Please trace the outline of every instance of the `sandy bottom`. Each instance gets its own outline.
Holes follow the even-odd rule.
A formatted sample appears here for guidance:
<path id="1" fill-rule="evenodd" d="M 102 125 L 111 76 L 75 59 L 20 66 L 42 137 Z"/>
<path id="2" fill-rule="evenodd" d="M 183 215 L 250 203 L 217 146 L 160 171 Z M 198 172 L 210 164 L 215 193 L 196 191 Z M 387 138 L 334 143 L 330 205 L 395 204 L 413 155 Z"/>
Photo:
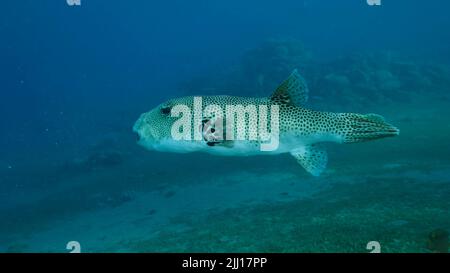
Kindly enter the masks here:
<path id="1" fill-rule="evenodd" d="M 424 105 L 423 99 L 417 102 L 398 106 L 387 106 L 381 114 L 391 117 L 391 121 L 401 129 L 400 137 L 370 143 L 347 145 L 329 145 L 329 167 L 323 176 L 316 178 L 309 176 L 287 155 L 267 157 L 237 158 L 220 158 L 202 154 L 182 155 L 170 155 L 147 152 L 133 146 L 126 154 L 126 159 L 121 165 L 80 172 L 63 170 L 55 171 L 55 167 L 43 162 L 48 169 L 36 168 L 26 171 L 4 170 L 1 175 L 12 183 L 28 178 L 37 181 L 3 194 L 2 225 L 0 229 L 0 252 L 68 252 L 65 245 L 70 241 L 79 241 L 83 252 L 368 252 L 366 246 L 369 241 L 379 241 L 383 252 L 430 252 L 430 235 L 437 230 L 450 230 L 450 148 L 448 137 L 450 132 L 449 113 L 444 104 L 431 108 L 419 108 Z"/>

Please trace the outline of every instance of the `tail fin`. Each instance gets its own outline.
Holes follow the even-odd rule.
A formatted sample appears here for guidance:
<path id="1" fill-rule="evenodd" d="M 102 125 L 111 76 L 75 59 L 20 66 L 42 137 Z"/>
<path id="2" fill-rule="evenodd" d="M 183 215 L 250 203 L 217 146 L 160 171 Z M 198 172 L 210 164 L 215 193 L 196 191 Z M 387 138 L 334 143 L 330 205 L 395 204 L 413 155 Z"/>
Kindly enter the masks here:
<path id="1" fill-rule="evenodd" d="M 391 137 L 399 135 L 399 129 L 390 124 L 386 122 L 382 116 L 375 114 L 367 114 L 365 115 L 361 114 L 345 113 L 340 117 L 344 119 L 343 124 L 340 129 L 344 130 L 342 131 L 343 143 L 351 143 L 368 141 L 387 137 Z"/>

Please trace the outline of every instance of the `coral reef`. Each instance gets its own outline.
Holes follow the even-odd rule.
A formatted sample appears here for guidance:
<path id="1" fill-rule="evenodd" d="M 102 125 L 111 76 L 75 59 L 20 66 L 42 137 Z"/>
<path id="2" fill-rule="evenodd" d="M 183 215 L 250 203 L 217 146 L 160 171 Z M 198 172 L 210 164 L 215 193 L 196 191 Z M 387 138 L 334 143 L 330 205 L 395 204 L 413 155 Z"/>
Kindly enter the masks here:
<path id="1" fill-rule="evenodd" d="M 122 163 L 123 159 L 121 153 L 114 151 L 103 151 L 105 152 L 96 153 L 89 155 L 85 160 L 80 163 L 83 164 L 89 169 L 94 169 L 100 167 L 108 167 L 117 165 Z"/>
<path id="2" fill-rule="evenodd" d="M 323 76 L 318 75 L 318 79 L 315 83 L 317 92 L 323 96 L 327 93 L 334 95 L 341 94 L 339 102 L 343 103 L 364 104 L 391 101 L 395 102 L 402 101 L 408 101 L 411 94 L 428 90 L 433 89 L 438 82 L 431 81 L 427 72 L 429 65 L 415 63 L 390 52 L 378 52 L 380 53 L 360 54 L 356 54 L 352 56 L 343 57 L 324 65 L 320 71 Z M 440 73 L 438 78 L 449 78 L 450 74 Z"/>
<path id="3" fill-rule="evenodd" d="M 115 167 L 123 163 L 124 159 L 124 155 L 119 149 L 117 144 L 114 140 L 108 139 L 103 140 L 99 141 L 89 147 L 89 149 L 82 156 L 76 157 L 71 160 L 64 163 L 62 167 L 62 171 L 66 173 L 70 173 L 76 175 L 82 174 L 89 171 L 105 168 Z"/>
<path id="4" fill-rule="evenodd" d="M 228 94 L 244 96 L 268 96 L 277 86 L 294 68 L 298 68 L 306 79 L 311 90 L 311 103 L 336 107 L 350 105 L 354 108 L 363 108 L 372 104 L 406 102 L 415 94 L 438 93 L 444 91 L 450 83 L 450 66 L 421 61 L 405 57 L 390 51 L 365 53 L 355 53 L 325 62 L 320 62 L 314 58 L 312 53 L 304 47 L 301 42 L 294 40 L 272 40 L 264 43 L 259 47 L 249 51 L 244 54 L 239 65 L 228 72 L 212 74 L 184 83 L 181 87 L 187 94 L 218 94 L 219 91 Z"/>
<path id="5" fill-rule="evenodd" d="M 260 46 L 244 53 L 238 65 L 227 71 L 220 71 L 201 77 L 196 78 L 182 84 L 180 88 L 189 94 L 218 94 L 219 91 L 228 94 L 243 96 L 266 96 L 283 80 L 291 73 L 293 69 L 298 68 L 304 71 L 308 71 L 313 70 L 308 68 L 312 63 L 312 53 L 304 47 L 303 43 L 296 40 L 268 40 Z"/>
<path id="6" fill-rule="evenodd" d="M 303 71 L 309 71 L 308 67 L 312 64 L 312 55 L 310 51 L 306 50 L 304 46 L 301 42 L 294 40 L 270 40 L 258 47 L 245 53 L 241 62 L 241 80 L 245 90 L 254 90 L 260 96 L 267 96 L 267 90 L 274 90 L 279 84 L 283 80 L 291 73 L 293 69 L 297 68 Z"/>
<path id="7" fill-rule="evenodd" d="M 341 252 L 368 252 L 366 246 L 369 241 L 375 240 L 380 242 L 382 252 L 444 252 L 448 247 L 448 231 L 440 229 L 433 231 L 427 236 L 427 232 L 437 226 L 450 226 L 448 209 L 450 204 L 446 197 L 450 192 L 447 183 L 428 182 L 400 177 L 394 178 L 371 177 L 363 182 L 340 183 L 325 191 L 321 192 L 310 198 L 283 203 L 243 207 L 213 213 L 203 219 L 191 216 L 179 217 L 173 220 L 172 226 L 184 226 L 179 230 L 166 228 L 155 237 L 140 241 L 130 242 L 127 246 L 131 251 L 144 252 L 160 251 L 165 252 Z"/>

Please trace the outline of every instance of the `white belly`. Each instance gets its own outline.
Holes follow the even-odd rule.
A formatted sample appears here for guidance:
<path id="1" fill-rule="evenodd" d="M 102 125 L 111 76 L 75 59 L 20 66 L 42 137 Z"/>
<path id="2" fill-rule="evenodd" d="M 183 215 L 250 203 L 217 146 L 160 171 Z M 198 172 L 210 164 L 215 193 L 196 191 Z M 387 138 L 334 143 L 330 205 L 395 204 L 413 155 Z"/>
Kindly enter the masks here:
<path id="1" fill-rule="evenodd" d="M 242 141 L 236 141 L 231 145 L 220 145 L 208 146 L 205 141 L 176 141 L 171 139 L 163 140 L 158 143 L 147 143 L 142 140 L 139 144 L 150 150 L 155 150 L 163 152 L 188 153 L 193 152 L 203 152 L 215 155 L 224 156 L 244 156 L 267 155 L 271 155 L 287 153 L 295 149 L 319 142 L 332 141 L 329 137 L 319 136 L 302 137 L 287 135 L 281 136 L 281 138 L 277 149 L 270 151 L 263 151 L 260 144 L 254 142 Z"/>

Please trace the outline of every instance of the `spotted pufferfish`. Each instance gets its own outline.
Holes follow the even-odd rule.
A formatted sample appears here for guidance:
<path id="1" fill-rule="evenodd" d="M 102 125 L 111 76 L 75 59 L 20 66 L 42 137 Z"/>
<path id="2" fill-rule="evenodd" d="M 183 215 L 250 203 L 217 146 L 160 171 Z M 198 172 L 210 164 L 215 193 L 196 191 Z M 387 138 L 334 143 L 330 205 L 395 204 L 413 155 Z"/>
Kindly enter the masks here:
<path id="1" fill-rule="evenodd" d="M 216 155 L 227 156 L 273 155 L 275 154 L 290 153 L 306 171 L 315 176 L 319 176 L 326 168 L 328 157 L 323 143 L 327 142 L 344 143 L 352 143 L 361 142 L 399 135 L 399 129 L 386 122 L 382 116 L 375 114 L 341 113 L 324 112 L 312 110 L 305 108 L 308 98 L 308 88 L 305 81 L 295 69 L 290 76 L 280 85 L 270 97 L 262 98 L 256 98 L 229 96 L 202 96 L 203 107 L 210 105 L 216 105 L 223 109 L 221 120 L 223 137 L 213 137 L 215 132 L 214 125 L 220 119 L 210 115 L 202 115 L 198 125 L 193 119 L 189 130 L 193 133 L 199 130 L 203 138 L 193 139 L 175 140 L 172 136 L 172 127 L 179 118 L 173 115 L 172 111 L 175 105 L 183 105 L 193 108 L 195 103 L 195 97 L 191 96 L 171 99 L 161 104 L 147 113 L 143 113 L 134 125 L 133 131 L 137 133 L 139 138 L 138 143 L 148 149 L 157 151 L 185 153 L 192 152 L 205 152 Z M 254 124 L 248 118 L 238 122 L 229 129 L 225 110 L 228 105 L 248 106 L 253 105 L 278 106 L 279 145 L 273 151 L 261 151 L 260 144 L 266 140 L 260 139 L 227 140 L 225 134 L 227 130 L 233 130 L 237 133 L 243 130 L 243 134 L 248 136 L 257 129 L 259 124 Z"/>

